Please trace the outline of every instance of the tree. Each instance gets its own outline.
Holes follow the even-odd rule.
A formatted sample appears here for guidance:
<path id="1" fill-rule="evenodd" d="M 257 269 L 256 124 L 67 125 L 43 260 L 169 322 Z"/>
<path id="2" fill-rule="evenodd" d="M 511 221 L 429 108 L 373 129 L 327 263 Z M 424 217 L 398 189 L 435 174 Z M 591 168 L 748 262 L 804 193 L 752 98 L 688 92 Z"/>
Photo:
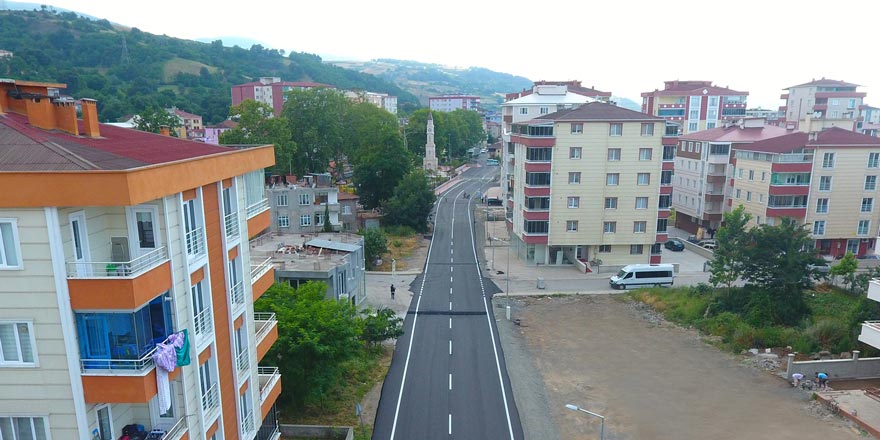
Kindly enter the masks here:
<path id="1" fill-rule="evenodd" d="M 177 129 L 182 126 L 181 121 L 177 116 L 163 109 L 157 108 L 151 108 L 134 117 L 135 129 L 155 133 L 160 133 L 162 125 L 168 127 L 172 136 L 177 136 Z"/>
<path id="2" fill-rule="evenodd" d="M 364 231 L 364 244 L 365 258 L 368 266 L 372 266 L 376 260 L 388 251 L 387 246 L 387 238 L 384 232 L 378 228 L 371 228 Z"/>
<path id="3" fill-rule="evenodd" d="M 385 307 L 377 310 L 374 313 L 368 309 L 362 312 L 364 316 L 363 332 L 361 338 L 368 346 L 373 346 L 389 339 L 395 339 L 403 335 L 403 319 L 399 317 L 392 309 Z"/>
<path id="4" fill-rule="evenodd" d="M 415 169 L 405 176 L 395 188 L 393 197 L 382 204 L 385 215 L 384 219 L 390 224 L 410 227 L 416 231 L 423 232 L 427 230 L 427 219 L 433 207 L 436 197 L 425 172 L 420 169 Z"/>
<path id="5" fill-rule="evenodd" d="M 292 139 L 287 123 L 283 119 L 271 117 L 272 108 L 266 104 L 252 100 L 245 100 L 241 104 L 231 107 L 229 115 L 238 120 L 238 126 L 222 133 L 219 140 L 221 144 L 273 144 L 275 148 L 275 165 L 273 169 L 280 173 L 290 171 L 297 145 Z"/>
<path id="6" fill-rule="evenodd" d="M 398 122 L 393 115 L 368 103 L 355 105 L 349 115 L 350 138 L 346 143 L 350 149 L 347 153 L 353 168 L 353 178 L 362 205 L 368 209 L 378 207 L 381 201 L 391 197 L 396 186 L 412 167 L 412 156 L 404 147 L 398 129 Z"/>
<path id="7" fill-rule="evenodd" d="M 746 227 L 752 215 L 745 212 L 744 205 L 739 205 L 735 210 L 723 214 L 724 222 L 715 236 L 717 244 L 713 258 L 709 263 L 710 269 L 710 282 L 716 287 L 720 285 L 726 285 L 729 293 L 733 284 L 742 276 L 745 265 L 745 247 L 748 237 Z"/>
<path id="8" fill-rule="evenodd" d="M 838 262 L 831 267 L 829 273 L 834 277 L 840 276 L 843 277 L 844 285 L 849 289 L 854 287 L 855 279 L 854 273 L 858 268 L 858 262 L 852 252 L 846 252 L 845 256 Z"/>
<path id="9" fill-rule="evenodd" d="M 323 225 L 322 232 L 332 232 L 333 230 L 330 220 L 329 205 L 329 203 L 325 203 L 324 215 L 323 217 L 324 221 Z"/>
<path id="10" fill-rule="evenodd" d="M 292 138 L 300 148 L 295 152 L 293 165 L 295 173 L 323 172 L 327 169 L 331 160 L 343 163 L 344 149 L 349 129 L 346 124 L 346 116 L 353 104 L 342 93 L 334 89 L 320 88 L 312 88 L 303 91 L 295 90 L 286 93 L 287 101 L 282 112 L 283 117 L 287 121 Z"/>

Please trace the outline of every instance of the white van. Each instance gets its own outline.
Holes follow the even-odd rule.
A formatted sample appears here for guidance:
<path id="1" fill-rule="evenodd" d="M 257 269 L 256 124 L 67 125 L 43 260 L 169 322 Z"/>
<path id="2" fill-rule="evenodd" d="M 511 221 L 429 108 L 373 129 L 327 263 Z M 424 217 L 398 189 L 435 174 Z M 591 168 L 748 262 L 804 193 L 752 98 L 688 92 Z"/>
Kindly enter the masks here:
<path id="1" fill-rule="evenodd" d="M 639 287 L 652 286 L 673 285 L 674 279 L 674 268 L 672 264 L 636 264 L 624 266 L 616 275 L 610 277 L 609 283 L 613 287 L 619 289 L 625 289 L 628 287 Z"/>

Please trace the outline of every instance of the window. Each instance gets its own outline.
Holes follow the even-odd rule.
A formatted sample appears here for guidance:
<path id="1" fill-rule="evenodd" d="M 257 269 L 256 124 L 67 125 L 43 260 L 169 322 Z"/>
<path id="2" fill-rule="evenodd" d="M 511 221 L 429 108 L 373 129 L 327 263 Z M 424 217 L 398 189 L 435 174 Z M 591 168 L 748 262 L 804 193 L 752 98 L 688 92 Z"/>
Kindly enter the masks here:
<path id="1" fill-rule="evenodd" d="M 324 222 L 324 213 L 322 212 L 316 212 L 315 215 L 315 225 L 323 226 Z"/>
<path id="2" fill-rule="evenodd" d="M 662 159 L 665 161 L 670 161 L 674 160 L 675 156 L 675 147 L 673 146 L 664 146 L 663 149 L 663 155 Z"/>
<path id="3" fill-rule="evenodd" d="M 737 188 L 736 191 L 736 196 L 734 196 L 738 199 L 742 198 L 741 197 L 741 189 Z"/>
<path id="4" fill-rule="evenodd" d="M 299 196 L 299 204 L 302 205 L 307 205 L 311 204 L 311 195 L 308 193 L 301 193 Z"/>
<path id="5" fill-rule="evenodd" d="M 652 160 L 652 149 L 650 148 L 640 148 L 639 153 L 639 160 L 645 161 L 649 161 Z"/>
<path id="6" fill-rule="evenodd" d="M 657 220 L 657 233 L 663 233 L 667 232 L 668 224 L 668 219 L 664 218 Z"/>
<path id="7" fill-rule="evenodd" d="M 823 220 L 816 220 L 818 221 L 814 221 L 813 228 L 813 235 L 824 235 L 825 231 L 825 221 Z"/>
<path id="8" fill-rule="evenodd" d="M 636 245 L 631 245 L 630 248 L 630 254 L 633 255 L 639 255 L 643 254 L 643 251 L 644 245 L 638 244 Z"/>
<path id="9" fill-rule="evenodd" d="M 877 178 L 876 174 L 871 176 L 866 176 L 865 179 L 864 190 L 868 191 L 872 191 L 876 190 L 877 182 Z"/>
<path id="10" fill-rule="evenodd" d="M 761 180 L 762 182 L 766 181 L 766 172 L 762 171 L 761 176 Z"/>
<path id="11" fill-rule="evenodd" d="M 869 231 L 870 224 L 870 220 L 859 220 L 858 225 L 857 231 L 857 235 L 868 235 Z"/>
<path id="12" fill-rule="evenodd" d="M 848 102 L 848 108 L 850 109 L 854 109 L 856 106 L 856 99 L 849 99 Z"/>
<path id="13" fill-rule="evenodd" d="M 698 122 L 689 122 L 688 126 L 688 130 L 689 132 L 693 132 L 698 130 Z"/>
<path id="14" fill-rule="evenodd" d="M 649 185 L 650 183 L 650 173 L 638 173 L 637 176 L 637 185 Z"/>
<path id="15" fill-rule="evenodd" d="M 583 132 L 583 124 L 581 123 L 572 123 L 571 126 L 571 133 L 574 134 L 582 134 Z"/>
<path id="16" fill-rule="evenodd" d="M 873 208 L 873 198 L 863 198 L 861 202 L 861 212 L 872 212 Z"/>
<path id="17" fill-rule="evenodd" d="M 744 176 L 744 169 L 740 168 L 739 170 L 738 168 L 738 178 L 742 179 Z"/>
<path id="18" fill-rule="evenodd" d="M 701 152 L 701 148 L 702 142 L 696 142 L 695 145 L 695 152 L 699 153 Z"/>
<path id="19" fill-rule="evenodd" d="M 873 153 L 869 153 L 868 164 L 867 163 L 868 168 L 878 168 L 879 165 L 880 167 L 880 153 L 872 152 Z"/>
<path id="20" fill-rule="evenodd" d="M 567 200 L 567 205 L 570 209 L 579 207 L 579 197 L 568 197 Z"/>
<path id="21" fill-rule="evenodd" d="M 618 202 L 618 198 L 616 197 L 606 197 L 605 200 L 605 209 L 617 209 Z"/>
<path id="22" fill-rule="evenodd" d="M 581 173 L 579 172 L 569 172 L 568 175 L 568 183 L 571 184 L 579 184 L 580 182 L 581 177 Z"/>
<path id="23" fill-rule="evenodd" d="M 764 195 L 765 194 L 762 193 L 758 194 L 758 199 L 759 203 L 763 204 L 764 202 Z"/>
<path id="24" fill-rule="evenodd" d="M 830 176 L 821 176 L 820 178 L 819 189 L 821 191 L 830 191 L 832 186 L 832 177 Z"/>
<path id="25" fill-rule="evenodd" d="M 612 221 L 608 221 L 610 222 L 604 222 L 603 225 L 603 229 L 604 233 L 616 233 L 616 222 Z"/>
<path id="26" fill-rule="evenodd" d="M 526 107 L 521 107 L 519 113 L 522 115 L 528 115 L 529 113 L 529 109 Z"/>
<path id="27" fill-rule="evenodd" d="M 751 191 L 747 191 L 746 194 L 746 201 L 751 201 L 752 197 L 752 193 Z"/>
<path id="28" fill-rule="evenodd" d="M 622 123 L 610 123 L 609 134 L 611 136 L 621 136 L 622 134 Z"/>
<path id="29" fill-rule="evenodd" d="M 753 181 L 754 179 L 754 170 L 749 170 L 748 179 L 748 180 Z"/>
<path id="30" fill-rule="evenodd" d="M 669 170 L 663 170 L 665 171 L 661 171 L 661 180 L 660 184 L 663 185 L 671 185 L 672 183 L 673 171 Z"/>
<path id="31" fill-rule="evenodd" d="M 278 219 L 278 227 L 280 227 L 284 228 L 289 227 L 289 217 L 287 216 L 279 216 Z"/>
<path id="32" fill-rule="evenodd" d="M 164 301 L 164 294 L 160 294 L 138 310 L 131 312 L 75 312 L 75 323 L 82 367 L 87 370 L 141 370 L 151 365 L 135 362 L 143 358 L 157 343 L 165 340 L 171 331 L 171 321 L 170 302 Z M 191 288 L 195 332 L 198 337 L 204 336 L 213 330 L 210 296 L 201 289 L 205 283 L 203 279 Z"/>
<path id="33" fill-rule="evenodd" d="M 635 200 L 635 209 L 647 209 L 648 205 L 648 197 L 636 197 Z"/>
<path id="34" fill-rule="evenodd" d="M 654 132 L 654 124 L 652 123 L 642 123 L 641 126 L 641 136 L 653 136 Z"/>
<path id="35" fill-rule="evenodd" d="M 201 227 L 202 211 L 201 201 L 196 199 L 192 199 L 183 202 L 183 209 L 186 252 L 188 257 L 193 258 L 204 255 L 206 251 L 206 247 L 203 240 L 204 235 Z"/>
<path id="36" fill-rule="evenodd" d="M 48 438 L 48 430 L 45 418 L 41 417 L 0 417 L 0 435 L 3 439 L 26 440 L 44 440 Z M 107 432 L 108 436 L 102 438 L 113 439 L 113 433 Z"/>
<path id="37" fill-rule="evenodd" d="M 816 209 L 816 213 L 828 213 L 829 205 L 829 199 L 827 198 L 819 198 L 818 200 L 817 198 Z"/>
<path id="38" fill-rule="evenodd" d="M 619 161 L 621 158 L 621 149 L 619 148 L 609 148 L 607 151 L 607 160 L 610 161 Z"/>
<path id="39" fill-rule="evenodd" d="M 281 193 L 276 196 L 276 205 L 279 206 L 288 206 L 288 194 L 286 193 Z"/>
<path id="40" fill-rule="evenodd" d="M 580 147 L 570 147 L 569 156 L 570 159 L 580 159 L 582 156 L 582 148 Z"/>
<path id="41" fill-rule="evenodd" d="M 607 173 L 606 176 L 606 185 L 609 186 L 615 186 L 619 184 L 619 173 Z"/>
<path id="42" fill-rule="evenodd" d="M 756 217 L 756 221 L 755 219 L 756 225 L 760 225 L 762 219 L 760 215 L 759 215 L 757 216 Z"/>
<path id="43" fill-rule="evenodd" d="M 671 195 L 666 194 L 668 195 L 660 195 L 659 197 L 658 208 L 661 209 L 669 209 L 671 206 L 672 201 L 671 200 Z"/>
<path id="44" fill-rule="evenodd" d="M 342 214 L 345 215 L 351 215 L 351 207 L 347 205 L 343 205 L 342 208 Z"/>
<path id="45" fill-rule="evenodd" d="M 32 323 L 28 322 L 20 322 L 0 321 L 0 367 L 4 367 L 13 366 L 17 367 L 26 366 L 36 366 L 35 341 L 33 335 Z"/>
<path id="46" fill-rule="evenodd" d="M 578 229 L 578 221 L 574 221 L 570 220 L 566 222 L 566 231 L 569 232 L 576 232 Z"/>
<path id="47" fill-rule="evenodd" d="M 543 115 L 544 114 L 548 114 L 549 112 L 549 107 L 540 107 L 539 110 L 539 114 Z"/>
<path id="48" fill-rule="evenodd" d="M 611 253 L 611 246 L 609 245 L 600 245 L 598 251 L 600 253 Z"/>
<path id="49" fill-rule="evenodd" d="M 98 408 L 96 412 L 98 429 L 100 438 L 110 440 L 115 437 L 112 424 L 111 406 L 107 405 Z"/>
<path id="50" fill-rule="evenodd" d="M 834 166 L 835 153 L 824 153 L 823 159 L 822 168 L 833 168 Z"/>
<path id="51" fill-rule="evenodd" d="M 716 128 L 717 123 L 713 121 L 711 122 L 707 122 L 707 126 L 706 127 L 707 129 L 711 129 Z"/>
<path id="52" fill-rule="evenodd" d="M 830 105 L 834 106 L 838 106 L 839 104 L 839 100 L 837 99 L 831 99 L 830 101 Z"/>
<path id="53" fill-rule="evenodd" d="M 7 269 L 21 269 L 22 265 L 20 249 L 20 244 L 18 239 L 17 220 L 9 218 L 0 218 L 0 270 Z"/>
<path id="54" fill-rule="evenodd" d="M 636 233 L 644 233 L 646 232 L 646 228 L 647 222 L 645 221 L 635 221 L 633 224 L 633 232 Z"/>
<path id="55" fill-rule="evenodd" d="M 303 227 L 311 226 L 312 217 L 308 214 L 305 214 L 300 216 L 300 226 Z"/>

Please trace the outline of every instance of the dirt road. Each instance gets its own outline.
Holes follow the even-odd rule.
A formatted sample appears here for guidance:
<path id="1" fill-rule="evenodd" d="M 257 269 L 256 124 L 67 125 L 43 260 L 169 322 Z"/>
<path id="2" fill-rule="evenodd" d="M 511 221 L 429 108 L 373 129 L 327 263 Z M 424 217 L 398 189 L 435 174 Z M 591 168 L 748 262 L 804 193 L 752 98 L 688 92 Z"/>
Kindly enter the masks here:
<path id="1" fill-rule="evenodd" d="M 529 400 L 537 400 L 535 413 L 529 414 L 521 409 L 525 432 L 545 432 L 551 417 L 561 439 L 599 439 L 599 421 L 589 415 L 565 409 L 565 404 L 570 403 L 606 416 L 605 439 L 711 439 L 715 440 L 738 439 L 847 439 L 864 438 L 844 420 L 826 415 L 802 393 L 769 374 L 741 365 L 736 358 L 704 343 L 695 332 L 657 321 L 618 296 L 596 296 L 516 299 L 513 316 L 521 318 L 523 326 L 517 327 L 502 319 L 499 324 L 508 363 L 533 364 L 536 370 L 527 376 L 510 369 L 518 407 L 529 406 Z M 536 375 L 543 377 L 543 387 L 534 381 Z"/>

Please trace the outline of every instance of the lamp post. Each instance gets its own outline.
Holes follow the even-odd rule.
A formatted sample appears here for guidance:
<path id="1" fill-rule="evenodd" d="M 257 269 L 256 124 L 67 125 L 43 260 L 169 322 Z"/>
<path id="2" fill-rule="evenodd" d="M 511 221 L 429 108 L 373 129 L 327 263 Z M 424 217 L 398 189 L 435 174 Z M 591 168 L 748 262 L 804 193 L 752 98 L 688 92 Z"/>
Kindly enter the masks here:
<path id="1" fill-rule="evenodd" d="M 601 418 L 601 423 L 600 440 L 604 440 L 604 427 L 605 417 L 601 415 L 584 409 L 572 404 L 565 404 L 566 408 L 570 410 L 583 412 L 595 417 Z"/>
<path id="2" fill-rule="evenodd" d="M 510 254 L 509 249 L 510 251 L 511 242 L 509 232 L 508 235 L 507 247 L 506 256 L 506 273 L 505 271 L 506 279 L 505 297 L 506 299 L 506 317 L 508 321 L 511 319 L 510 303 L 509 294 L 509 290 Z"/>

